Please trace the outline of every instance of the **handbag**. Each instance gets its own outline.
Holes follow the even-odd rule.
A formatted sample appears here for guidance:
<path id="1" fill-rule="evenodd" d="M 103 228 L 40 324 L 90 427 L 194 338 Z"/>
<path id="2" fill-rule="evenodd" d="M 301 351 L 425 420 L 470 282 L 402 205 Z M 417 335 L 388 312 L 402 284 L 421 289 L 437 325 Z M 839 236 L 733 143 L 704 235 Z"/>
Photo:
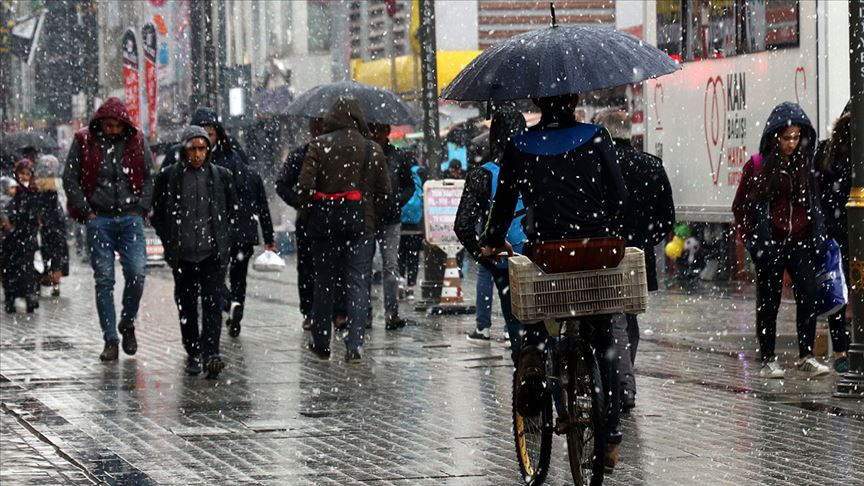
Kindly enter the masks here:
<path id="1" fill-rule="evenodd" d="M 309 207 L 306 228 L 306 235 L 312 239 L 353 239 L 362 235 L 365 228 L 365 204 L 362 192 L 354 190 L 342 193 L 328 193 L 316 192 Z M 367 146 L 363 165 L 361 169 L 361 177 L 365 179 L 370 152 Z"/>
<path id="2" fill-rule="evenodd" d="M 825 243 L 816 277 L 817 293 L 817 312 L 820 317 L 837 313 L 848 301 L 848 291 L 843 270 L 841 252 L 838 244 L 834 239 L 830 239 Z"/>

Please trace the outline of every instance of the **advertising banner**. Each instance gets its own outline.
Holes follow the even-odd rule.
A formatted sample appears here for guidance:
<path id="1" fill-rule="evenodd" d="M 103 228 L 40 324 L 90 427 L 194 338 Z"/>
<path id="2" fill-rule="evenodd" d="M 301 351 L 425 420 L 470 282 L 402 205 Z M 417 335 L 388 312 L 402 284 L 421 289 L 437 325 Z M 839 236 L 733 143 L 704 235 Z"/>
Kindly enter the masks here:
<path id="1" fill-rule="evenodd" d="M 142 36 L 144 64 L 145 85 L 145 89 L 147 108 L 147 132 L 151 140 L 154 140 L 156 136 L 157 114 L 157 75 L 156 66 L 157 44 L 157 35 L 155 26 L 151 23 L 147 23 L 142 28 Z"/>
<path id="2" fill-rule="evenodd" d="M 140 125 L 140 89 L 139 60 L 137 42 L 134 30 L 129 29 L 125 33 L 122 39 L 123 65 L 124 95 L 126 106 L 131 119 L 136 125 Z"/>

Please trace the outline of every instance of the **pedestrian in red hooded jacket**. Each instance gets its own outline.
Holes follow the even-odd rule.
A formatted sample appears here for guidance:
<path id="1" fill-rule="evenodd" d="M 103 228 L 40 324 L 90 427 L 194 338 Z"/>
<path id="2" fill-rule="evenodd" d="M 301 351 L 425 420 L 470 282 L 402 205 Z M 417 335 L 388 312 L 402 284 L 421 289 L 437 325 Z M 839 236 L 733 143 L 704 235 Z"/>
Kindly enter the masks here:
<path id="1" fill-rule="evenodd" d="M 143 291 L 146 250 L 143 228 L 144 220 L 150 209 L 153 191 L 152 160 L 142 134 L 131 119 L 125 106 L 118 98 L 109 98 L 96 112 L 88 126 L 76 132 L 67 160 L 63 180 L 70 216 L 85 224 L 95 281 L 97 309 L 105 343 L 100 359 L 105 362 L 118 359 L 118 328 L 123 337 L 122 348 L 127 355 L 134 355 L 137 350 L 134 323 Z M 119 254 L 124 277 L 122 308 L 118 326 L 114 304 L 114 252 Z"/>

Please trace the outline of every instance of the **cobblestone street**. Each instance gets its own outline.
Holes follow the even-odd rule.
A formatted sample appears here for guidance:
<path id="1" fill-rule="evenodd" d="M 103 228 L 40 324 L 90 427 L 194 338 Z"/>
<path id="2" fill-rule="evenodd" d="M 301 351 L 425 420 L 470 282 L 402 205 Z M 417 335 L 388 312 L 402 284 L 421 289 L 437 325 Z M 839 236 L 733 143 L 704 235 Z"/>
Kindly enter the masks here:
<path id="1" fill-rule="evenodd" d="M 335 342 L 332 361 L 322 362 L 305 349 L 297 301 L 294 259 L 288 259 L 289 271 L 277 275 L 252 272 L 242 334 L 236 339 L 222 333 L 222 350 L 228 366 L 218 381 L 186 376 L 170 271 L 150 269 L 137 328 L 139 353 L 107 365 L 97 359 L 102 347 L 89 267 L 76 266 L 59 299 L 44 298 L 35 315 L 3 315 L 0 327 L 0 483 L 7 484 L 245 484 L 496 485 L 520 483 L 511 430 L 511 365 L 501 337 L 502 321 L 496 313 L 493 330 L 499 341 L 479 346 L 465 339 L 474 316 L 440 317 L 404 312 L 415 323 L 400 331 L 384 331 L 380 300 L 362 364 L 349 366 L 342 361 L 343 345 Z M 606 482 L 613 485 L 721 484 L 748 485 L 864 484 L 864 402 L 831 398 L 834 374 L 811 382 L 789 371 L 785 380 L 768 381 L 758 378 L 752 288 L 721 290 L 704 289 L 691 295 L 668 291 L 652 294 L 649 312 L 641 317 L 642 340 L 637 361 L 637 408 L 622 420 L 624 439 L 621 463 Z M 793 310 L 783 303 L 778 348 L 788 367 L 795 360 Z M 572 484 L 563 441 L 556 437 L 548 485 Z M 465 291 L 472 295 L 473 282 L 467 282 Z"/>

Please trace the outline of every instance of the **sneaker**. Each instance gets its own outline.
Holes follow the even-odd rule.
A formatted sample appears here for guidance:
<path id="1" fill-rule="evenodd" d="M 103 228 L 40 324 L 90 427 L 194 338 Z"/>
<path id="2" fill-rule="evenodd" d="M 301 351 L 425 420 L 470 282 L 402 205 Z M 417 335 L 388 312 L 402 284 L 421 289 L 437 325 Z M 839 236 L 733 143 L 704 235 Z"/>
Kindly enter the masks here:
<path id="1" fill-rule="evenodd" d="M 774 379 L 780 379 L 784 378 L 785 374 L 785 370 L 781 368 L 775 359 L 763 363 L 758 375 L 763 378 Z"/>
<path id="2" fill-rule="evenodd" d="M 491 333 L 489 328 L 484 329 L 476 329 L 471 332 L 467 334 L 467 339 L 473 341 L 491 341 Z"/>
<path id="3" fill-rule="evenodd" d="M 619 460 L 620 450 L 620 444 L 605 444 L 604 461 L 604 472 L 607 474 L 612 473 Z"/>
<path id="4" fill-rule="evenodd" d="M 307 331 L 311 330 L 312 323 L 310 318 L 304 318 L 302 325 L 302 330 Z"/>
<path id="5" fill-rule="evenodd" d="M 15 302 L 13 298 L 12 300 L 6 300 L 4 303 L 4 309 L 7 314 L 12 314 L 16 313 L 16 311 Z"/>
<path id="6" fill-rule="evenodd" d="M 119 355 L 118 346 L 118 341 L 109 341 L 105 342 L 103 350 L 99 357 L 101 361 L 105 362 L 108 361 L 116 361 Z"/>
<path id="7" fill-rule="evenodd" d="M 362 362 L 362 357 L 358 350 L 352 351 L 346 351 L 345 362 L 351 364 L 358 364 Z"/>
<path id="8" fill-rule="evenodd" d="M 208 358 L 204 367 L 207 372 L 206 379 L 217 379 L 219 375 L 225 367 L 225 364 L 219 355 L 215 355 Z"/>
<path id="9" fill-rule="evenodd" d="M 394 317 L 387 320 L 385 324 L 385 330 L 396 330 L 404 328 L 406 325 L 406 321 L 398 317 Z"/>
<path id="10" fill-rule="evenodd" d="M 201 373 L 203 369 L 201 359 L 199 355 L 191 355 L 187 357 L 185 371 L 188 375 L 196 376 Z"/>
<path id="11" fill-rule="evenodd" d="M 543 395 L 546 391 L 546 384 L 545 369 L 543 353 L 536 346 L 526 346 L 520 351 L 515 372 L 515 378 L 517 387 L 516 406 L 518 413 L 524 417 L 530 417 L 539 415 L 543 401 Z"/>
<path id="12" fill-rule="evenodd" d="M 831 370 L 827 366 L 818 362 L 814 357 L 810 356 L 805 359 L 805 361 L 796 365 L 799 373 L 804 374 L 810 377 L 815 377 L 828 374 Z"/>
<path id="13" fill-rule="evenodd" d="M 406 287 L 405 292 L 405 299 L 408 301 L 415 301 L 414 288 L 413 286 L 411 287 Z"/>
<path id="14" fill-rule="evenodd" d="M 122 346 L 124 353 L 131 356 L 137 353 L 137 340 L 135 334 L 135 330 L 134 326 L 127 326 L 124 328 L 119 329 L 120 333 L 122 337 Z"/>
<path id="15" fill-rule="evenodd" d="M 844 356 L 839 358 L 835 359 L 833 366 L 835 371 L 838 373 L 845 373 L 849 371 L 849 360 L 848 356 Z"/>

